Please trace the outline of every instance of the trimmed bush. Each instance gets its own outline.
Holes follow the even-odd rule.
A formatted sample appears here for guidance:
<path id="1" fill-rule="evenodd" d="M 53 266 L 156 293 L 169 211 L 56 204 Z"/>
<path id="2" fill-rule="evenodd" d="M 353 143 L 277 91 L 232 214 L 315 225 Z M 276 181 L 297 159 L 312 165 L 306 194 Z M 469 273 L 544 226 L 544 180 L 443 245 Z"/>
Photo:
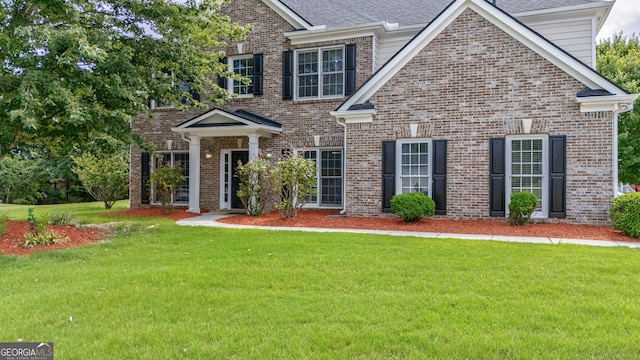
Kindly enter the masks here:
<path id="1" fill-rule="evenodd" d="M 627 235 L 636 238 L 640 237 L 640 193 L 627 193 L 627 194 L 614 198 L 610 210 L 610 217 L 613 223 L 613 227 L 618 230 L 620 230 Z"/>
<path id="2" fill-rule="evenodd" d="M 523 225 L 527 224 L 531 215 L 534 211 L 536 207 L 538 199 L 534 194 L 528 192 L 512 193 L 510 197 L 509 212 L 509 222 L 512 226 L 515 225 Z"/>
<path id="3" fill-rule="evenodd" d="M 431 216 L 435 214 L 435 202 L 428 196 L 420 192 L 413 192 L 411 193 L 399 194 L 392 197 L 390 204 L 393 213 L 402 218 L 403 222 L 415 222 L 419 220 L 424 216 Z"/>

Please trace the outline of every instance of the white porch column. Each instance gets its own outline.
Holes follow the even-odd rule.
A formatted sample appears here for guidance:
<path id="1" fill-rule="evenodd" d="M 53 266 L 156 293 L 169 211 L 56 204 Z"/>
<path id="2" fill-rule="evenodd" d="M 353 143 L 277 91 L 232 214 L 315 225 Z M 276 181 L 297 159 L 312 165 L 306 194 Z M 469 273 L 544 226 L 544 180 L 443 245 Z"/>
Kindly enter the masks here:
<path id="1" fill-rule="evenodd" d="M 256 134 L 250 134 L 248 135 L 249 139 L 249 161 L 253 160 L 259 156 L 259 141 L 260 135 Z"/>
<path id="2" fill-rule="evenodd" d="M 200 189 L 200 152 L 201 148 L 199 136 L 190 136 L 189 149 L 189 207 L 187 212 L 200 213 L 200 205 L 199 201 Z"/>

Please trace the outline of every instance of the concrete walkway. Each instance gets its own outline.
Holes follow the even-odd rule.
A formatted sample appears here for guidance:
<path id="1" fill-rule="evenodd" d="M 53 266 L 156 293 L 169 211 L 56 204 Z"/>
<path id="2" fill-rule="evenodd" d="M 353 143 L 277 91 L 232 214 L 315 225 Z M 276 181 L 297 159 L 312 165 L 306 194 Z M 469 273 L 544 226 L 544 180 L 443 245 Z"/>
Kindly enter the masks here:
<path id="1" fill-rule="evenodd" d="M 385 230 L 379 230 L 327 228 L 282 227 L 266 226 L 257 226 L 230 224 L 222 223 L 216 220 L 233 215 L 207 213 L 199 216 L 177 221 L 177 224 L 183 226 L 202 226 L 223 228 L 242 229 L 279 230 L 311 232 L 351 233 L 417 237 L 432 238 L 451 238 L 467 240 L 484 240 L 523 243 L 552 244 L 569 244 L 608 247 L 616 247 L 620 246 L 627 247 L 634 249 L 640 248 L 640 242 L 626 242 L 599 240 L 571 239 L 561 238 L 496 235 L 460 234 L 428 232 L 416 232 Z"/>

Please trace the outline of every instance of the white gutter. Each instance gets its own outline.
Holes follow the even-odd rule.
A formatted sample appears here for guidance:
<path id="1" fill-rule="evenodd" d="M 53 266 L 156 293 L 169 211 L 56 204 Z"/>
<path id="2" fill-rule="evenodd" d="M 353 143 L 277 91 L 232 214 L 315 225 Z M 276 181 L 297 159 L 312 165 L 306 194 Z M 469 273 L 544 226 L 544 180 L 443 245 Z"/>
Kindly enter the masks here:
<path id="1" fill-rule="evenodd" d="M 347 127 L 345 121 L 341 122 L 339 118 L 336 118 L 336 123 L 344 128 L 343 151 L 343 172 L 344 183 L 342 191 L 342 195 L 343 207 L 339 214 L 343 216 L 346 212 L 346 186 L 347 176 L 346 169 L 347 163 L 346 159 L 347 145 Z"/>

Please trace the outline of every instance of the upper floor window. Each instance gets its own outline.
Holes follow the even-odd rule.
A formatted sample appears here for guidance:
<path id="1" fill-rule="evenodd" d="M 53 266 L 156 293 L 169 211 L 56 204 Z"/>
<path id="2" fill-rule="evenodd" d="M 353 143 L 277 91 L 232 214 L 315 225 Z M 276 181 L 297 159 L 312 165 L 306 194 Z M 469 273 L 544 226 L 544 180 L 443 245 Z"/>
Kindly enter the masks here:
<path id="1" fill-rule="evenodd" d="M 230 62 L 231 70 L 236 74 L 244 78 L 252 79 L 252 81 L 247 83 L 237 80 L 229 79 L 229 90 L 240 97 L 248 97 L 253 95 L 254 90 L 253 86 L 254 66 L 254 59 L 253 55 L 234 58 L 231 58 Z"/>
<path id="2" fill-rule="evenodd" d="M 323 48 L 311 50 L 301 50 L 296 52 L 296 89 L 297 98 L 302 99 L 333 97 L 340 97 L 344 96 L 345 67 L 344 50 L 343 46 L 338 48 Z"/>
<path id="3" fill-rule="evenodd" d="M 189 99 L 187 95 L 189 95 L 195 100 L 200 101 L 200 98 L 199 94 L 191 89 L 191 82 L 182 80 L 180 81 L 176 80 L 173 72 L 168 71 L 164 74 L 167 78 L 171 78 L 170 83 L 171 87 L 179 86 L 180 89 L 183 95 L 179 101 L 184 105 L 191 105 L 191 101 Z M 175 106 L 170 102 L 165 102 L 154 99 L 151 99 L 149 104 L 151 109 L 162 109 L 172 108 Z"/>

